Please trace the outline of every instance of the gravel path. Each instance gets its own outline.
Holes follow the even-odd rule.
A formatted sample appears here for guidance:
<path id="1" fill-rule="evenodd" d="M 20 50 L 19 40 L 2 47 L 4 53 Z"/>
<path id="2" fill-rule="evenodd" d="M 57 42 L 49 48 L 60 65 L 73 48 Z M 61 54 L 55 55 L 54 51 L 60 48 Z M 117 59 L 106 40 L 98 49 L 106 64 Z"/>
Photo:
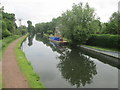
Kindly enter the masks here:
<path id="1" fill-rule="evenodd" d="M 22 37 L 16 40 L 10 44 L 9 45 L 6 49 L 3 56 L 2 65 L 2 72 L 3 76 L 4 88 L 28 88 L 28 85 L 26 80 L 25 79 L 18 66 L 17 63 L 15 55 L 14 50 L 18 41 L 22 38 L 24 37 Z"/>

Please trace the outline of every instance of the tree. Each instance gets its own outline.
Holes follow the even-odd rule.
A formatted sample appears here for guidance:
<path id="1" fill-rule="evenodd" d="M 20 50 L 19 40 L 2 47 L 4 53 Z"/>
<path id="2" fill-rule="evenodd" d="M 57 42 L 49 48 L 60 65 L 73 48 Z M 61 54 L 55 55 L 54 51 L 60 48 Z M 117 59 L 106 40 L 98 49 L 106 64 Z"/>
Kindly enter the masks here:
<path id="1" fill-rule="evenodd" d="M 0 19 L 0 23 L 2 26 L 2 38 L 6 37 L 11 35 L 11 34 L 7 29 L 7 27 L 5 21 L 1 21 Z"/>
<path id="2" fill-rule="evenodd" d="M 27 27 L 23 25 L 22 24 L 19 28 L 18 26 L 18 33 L 22 35 L 25 35 L 27 32 Z"/>
<path id="3" fill-rule="evenodd" d="M 2 16 L 4 21 L 5 21 L 7 28 L 7 30 L 13 34 L 15 34 L 15 28 L 16 30 L 15 26 L 16 22 L 15 24 L 15 14 L 11 13 L 9 13 L 2 11 Z"/>
<path id="4" fill-rule="evenodd" d="M 118 12 L 114 12 L 110 18 L 110 20 L 107 24 L 106 22 L 105 25 L 102 29 L 104 29 L 102 31 L 104 32 L 102 33 L 109 34 L 120 34 L 120 13 Z"/>
<path id="5" fill-rule="evenodd" d="M 29 20 L 27 21 L 28 27 L 27 29 L 29 33 L 35 32 L 34 27 L 32 24 L 33 23 Z"/>
<path id="6" fill-rule="evenodd" d="M 85 6 L 84 7 L 82 3 L 77 4 L 79 5 L 74 4 L 72 8 L 72 10 L 68 10 L 64 13 L 62 15 L 61 20 L 61 24 L 60 28 L 62 36 L 63 36 L 69 40 L 70 40 L 73 45 L 73 43 L 76 44 L 81 44 L 85 42 L 90 35 L 91 34 L 96 32 L 96 30 L 95 29 L 99 27 L 98 25 L 100 24 L 96 24 L 98 26 L 95 26 L 95 21 L 96 22 L 99 20 L 95 19 L 95 16 L 94 9 L 89 6 L 87 2 Z"/>

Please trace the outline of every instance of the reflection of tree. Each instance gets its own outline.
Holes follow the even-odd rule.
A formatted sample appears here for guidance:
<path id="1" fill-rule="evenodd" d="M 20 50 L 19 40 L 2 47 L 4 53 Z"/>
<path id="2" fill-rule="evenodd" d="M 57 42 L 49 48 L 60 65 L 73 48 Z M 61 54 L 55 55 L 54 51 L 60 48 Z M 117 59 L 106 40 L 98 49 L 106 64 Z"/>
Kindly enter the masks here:
<path id="1" fill-rule="evenodd" d="M 46 38 L 41 34 L 36 34 L 36 40 L 39 41 L 40 41 L 47 45 L 49 40 Z"/>
<path id="2" fill-rule="evenodd" d="M 57 51 L 60 55 L 58 58 L 60 59 L 60 62 L 57 67 L 58 67 L 62 74 L 63 78 L 64 78 L 73 85 L 77 86 L 75 87 L 85 86 L 86 84 L 90 84 L 92 82 L 93 76 L 97 74 L 96 67 L 95 63 L 94 62 L 89 59 L 91 58 L 84 56 L 81 52 L 80 54 L 80 50 L 76 47 L 72 49 L 71 50 L 67 48 L 65 50 L 63 47 L 63 51 L 62 49 L 61 51 L 62 47 L 55 46 L 51 44 L 50 43 L 48 39 L 43 36 L 39 34 L 37 35 L 36 36 L 36 40 L 39 41 L 43 42 L 46 46 L 50 46 L 51 47 L 53 51 Z"/>
<path id="3" fill-rule="evenodd" d="M 88 58 L 90 57 L 86 57 L 81 53 L 79 53 L 79 49 L 72 49 L 72 51 L 70 52 L 66 52 L 66 54 L 62 54 L 59 58 L 60 58 L 60 62 L 57 67 L 58 67 L 61 72 L 63 76 L 66 80 L 67 81 L 71 83 L 72 85 L 76 85 L 78 87 L 82 86 L 80 85 L 85 86 L 86 84 L 90 84 L 92 82 L 93 76 L 97 74 L 96 67 L 95 63 Z"/>
<path id="4" fill-rule="evenodd" d="M 30 34 L 28 37 L 28 44 L 30 47 L 33 43 L 33 39 L 35 34 Z"/>

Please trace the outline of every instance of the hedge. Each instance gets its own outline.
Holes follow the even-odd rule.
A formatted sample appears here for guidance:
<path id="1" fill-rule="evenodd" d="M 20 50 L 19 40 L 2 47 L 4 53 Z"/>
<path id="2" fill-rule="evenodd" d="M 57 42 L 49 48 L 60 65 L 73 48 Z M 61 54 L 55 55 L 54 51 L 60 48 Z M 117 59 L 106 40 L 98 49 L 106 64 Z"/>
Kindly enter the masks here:
<path id="1" fill-rule="evenodd" d="M 120 50 L 120 35 L 116 35 L 106 34 L 92 34 L 88 40 L 86 41 L 86 45 L 97 46 L 108 48 L 117 48 L 118 49 L 119 48 Z"/>

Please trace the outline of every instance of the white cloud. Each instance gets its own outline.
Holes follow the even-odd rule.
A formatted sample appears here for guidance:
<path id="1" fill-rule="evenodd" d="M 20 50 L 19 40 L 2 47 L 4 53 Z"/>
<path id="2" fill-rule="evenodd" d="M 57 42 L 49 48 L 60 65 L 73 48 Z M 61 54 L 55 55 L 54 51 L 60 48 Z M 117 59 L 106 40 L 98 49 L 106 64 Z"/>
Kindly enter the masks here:
<path id="1" fill-rule="evenodd" d="M 73 3 L 77 3 L 76 4 L 80 2 L 86 3 L 87 2 L 89 3 L 91 7 L 95 8 L 97 14 L 101 19 L 102 22 L 105 22 L 109 20 L 109 18 L 113 12 L 117 11 L 118 7 L 118 1 L 120 0 L 1 0 L 2 4 L 5 8 L 5 11 L 8 12 L 14 13 L 16 14 L 16 18 L 22 18 L 22 24 L 27 24 L 26 22 L 28 19 L 32 21 L 33 23 L 34 24 L 40 22 L 44 22 L 51 21 L 52 19 L 52 18 L 60 16 L 62 12 L 72 8 Z"/>

